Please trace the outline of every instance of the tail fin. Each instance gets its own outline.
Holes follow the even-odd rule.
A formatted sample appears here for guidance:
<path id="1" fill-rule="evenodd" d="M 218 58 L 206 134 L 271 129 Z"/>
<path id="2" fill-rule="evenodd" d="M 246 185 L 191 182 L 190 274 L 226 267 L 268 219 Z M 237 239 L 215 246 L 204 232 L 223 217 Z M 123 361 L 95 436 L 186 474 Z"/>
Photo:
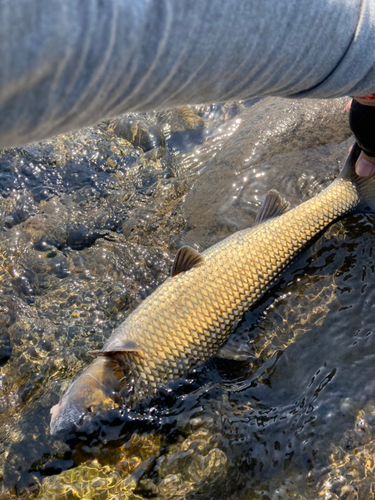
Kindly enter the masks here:
<path id="1" fill-rule="evenodd" d="M 356 209 L 356 212 L 371 212 L 375 213 L 375 174 L 369 177 L 361 177 L 356 174 L 355 167 L 356 162 L 362 150 L 361 149 L 356 142 L 355 142 L 349 154 L 342 170 L 338 177 L 339 178 L 350 181 L 356 186 L 360 200 L 360 202 Z"/>

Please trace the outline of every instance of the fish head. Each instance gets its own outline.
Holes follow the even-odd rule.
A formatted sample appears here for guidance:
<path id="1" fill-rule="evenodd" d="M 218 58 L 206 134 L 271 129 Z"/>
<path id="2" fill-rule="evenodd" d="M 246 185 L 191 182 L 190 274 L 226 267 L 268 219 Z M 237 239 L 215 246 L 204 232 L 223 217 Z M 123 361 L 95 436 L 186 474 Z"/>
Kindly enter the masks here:
<path id="1" fill-rule="evenodd" d="M 102 410 L 111 408 L 115 408 L 119 406 L 117 395 L 119 388 L 119 383 L 124 377 L 124 373 L 116 362 L 103 357 L 97 359 L 83 371 L 83 373 L 75 380 L 58 403 L 49 410 L 51 415 L 50 430 L 51 435 L 57 437 L 70 433 L 77 429 L 87 415 L 94 416 Z"/>

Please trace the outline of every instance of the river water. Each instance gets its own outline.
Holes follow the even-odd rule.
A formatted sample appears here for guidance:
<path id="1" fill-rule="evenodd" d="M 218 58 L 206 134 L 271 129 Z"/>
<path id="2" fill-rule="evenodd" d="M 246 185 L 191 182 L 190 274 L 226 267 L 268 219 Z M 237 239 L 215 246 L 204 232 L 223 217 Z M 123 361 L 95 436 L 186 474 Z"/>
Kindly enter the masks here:
<path id="1" fill-rule="evenodd" d="M 127 116 L 63 136 L 0 153 L 0 499 L 27 498 L 54 499 L 221 499 L 365 499 L 374 498 L 374 411 L 375 303 L 374 216 L 356 214 L 333 225 L 298 258 L 253 310 L 248 312 L 228 340 L 223 353 L 161 391 L 148 408 L 114 409 L 86 420 L 76 433 L 59 440 L 49 436 L 49 411 L 90 359 L 86 352 L 100 348 L 116 326 L 168 276 L 176 249 L 184 243 L 202 250 L 235 231 L 251 225 L 267 190 L 275 188 L 295 206 L 319 192 L 334 179 L 344 162 L 351 141 L 343 101 L 297 101 L 269 98 L 259 101 L 188 107 L 170 111 Z"/>

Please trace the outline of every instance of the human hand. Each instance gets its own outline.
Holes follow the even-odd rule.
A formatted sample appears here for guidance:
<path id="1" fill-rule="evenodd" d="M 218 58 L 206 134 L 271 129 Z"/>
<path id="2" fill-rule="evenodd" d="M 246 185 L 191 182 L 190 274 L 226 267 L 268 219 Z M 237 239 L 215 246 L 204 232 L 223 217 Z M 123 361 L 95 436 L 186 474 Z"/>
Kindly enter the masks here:
<path id="1" fill-rule="evenodd" d="M 366 177 L 375 173 L 375 94 L 370 96 L 356 97 L 348 102 L 345 109 L 350 113 L 350 126 L 359 144 L 363 149 L 356 163 L 356 174 L 362 177 Z M 373 107 L 374 109 L 366 109 L 369 107 Z"/>

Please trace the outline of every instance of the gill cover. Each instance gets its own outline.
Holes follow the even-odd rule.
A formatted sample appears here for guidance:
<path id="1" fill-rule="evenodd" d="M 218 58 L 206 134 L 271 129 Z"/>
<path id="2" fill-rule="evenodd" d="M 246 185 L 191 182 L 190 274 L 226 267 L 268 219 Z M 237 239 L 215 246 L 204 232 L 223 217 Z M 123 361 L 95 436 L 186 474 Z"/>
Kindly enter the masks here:
<path id="1" fill-rule="evenodd" d="M 50 433 L 54 436 L 58 436 L 75 430 L 82 420 L 85 415 L 98 413 L 101 409 L 118 407 L 118 403 L 116 399 L 117 392 L 124 378 L 124 373 L 116 362 L 105 357 L 99 357 L 92 364 L 88 366 L 78 378 L 73 383 L 63 397 L 60 402 L 51 409 L 51 414 Z"/>

